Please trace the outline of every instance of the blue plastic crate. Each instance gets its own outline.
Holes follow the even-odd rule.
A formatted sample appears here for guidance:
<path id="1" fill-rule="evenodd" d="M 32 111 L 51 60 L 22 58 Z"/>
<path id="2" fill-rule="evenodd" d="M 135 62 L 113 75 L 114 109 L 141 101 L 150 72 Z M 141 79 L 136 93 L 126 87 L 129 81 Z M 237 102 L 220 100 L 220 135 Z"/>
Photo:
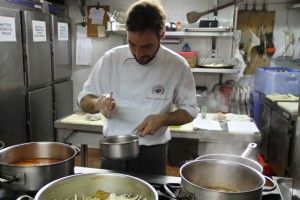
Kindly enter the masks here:
<path id="1" fill-rule="evenodd" d="M 300 70 L 288 68 L 286 67 L 258 67 L 255 72 L 254 89 L 260 92 L 268 95 L 274 93 L 299 95 L 300 93 Z"/>

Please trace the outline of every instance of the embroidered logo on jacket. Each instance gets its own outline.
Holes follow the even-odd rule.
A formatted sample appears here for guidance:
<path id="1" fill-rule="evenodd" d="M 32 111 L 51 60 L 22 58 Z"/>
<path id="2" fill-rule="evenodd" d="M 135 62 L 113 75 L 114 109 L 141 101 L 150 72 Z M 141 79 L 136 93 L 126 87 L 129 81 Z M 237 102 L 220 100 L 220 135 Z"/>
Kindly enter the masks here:
<path id="1" fill-rule="evenodd" d="M 163 95 L 165 91 L 165 88 L 161 85 L 157 85 L 153 87 L 152 90 L 152 94 Z"/>

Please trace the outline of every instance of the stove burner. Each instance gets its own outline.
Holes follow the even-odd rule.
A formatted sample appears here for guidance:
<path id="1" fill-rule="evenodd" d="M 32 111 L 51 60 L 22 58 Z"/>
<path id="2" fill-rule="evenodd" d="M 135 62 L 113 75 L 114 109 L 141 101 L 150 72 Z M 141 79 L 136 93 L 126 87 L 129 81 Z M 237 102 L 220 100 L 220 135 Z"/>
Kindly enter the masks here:
<path id="1" fill-rule="evenodd" d="M 156 190 L 158 194 L 159 198 L 159 200 L 195 200 L 195 196 L 187 191 L 183 188 L 177 183 L 168 183 L 164 185 L 163 184 L 151 183 L 150 183 Z"/>
<path id="2" fill-rule="evenodd" d="M 23 195 L 28 195 L 32 197 L 34 197 L 35 196 L 37 192 L 30 192 L 20 191 L 10 190 L 5 188 L 1 186 L 0 187 L 0 199 L 3 200 L 14 200 Z"/>

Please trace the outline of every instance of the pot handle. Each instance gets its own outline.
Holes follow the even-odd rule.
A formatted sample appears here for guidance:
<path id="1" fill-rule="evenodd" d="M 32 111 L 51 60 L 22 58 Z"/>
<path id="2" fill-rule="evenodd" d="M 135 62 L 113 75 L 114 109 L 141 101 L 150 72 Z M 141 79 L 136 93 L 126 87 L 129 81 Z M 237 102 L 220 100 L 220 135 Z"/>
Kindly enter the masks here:
<path id="1" fill-rule="evenodd" d="M 35 199 L 27 195 L 23 195 L 19 197 L 15 200 L 19 200 L 26 199 L 32 200 Z"/>
<path id="2" fill-rule="evenodd" d="M 176 195 L 170 190 L 167 184 L 165 184 L 163 185 L 164 189 L 168 195 L 174 199 L 176 199 Z"/>
<path id="3" fill-rule="evenodd" d="M 246 157 L 251 153 L 253 149 L 257 147 L 257 144 L 255 143 L 252 143 L 248 144 L 248 145 L 246 149 L 242 154 L 241 157 Z"/>
<path id="4" fill-rule="evenodd" d="M 0 176 L 0 181 L 2 183 L 10 183 L 15 181 L 19 179 L 18 178 L 14 176 L 3 175 L 5 176 L 1 175 Z M 2 176 L 3 176 L 2 178 L 1 176 Z"/>
<path id="5" fill-rule="evenodd" d="M 74 149 L 76 156 L 79 152 L 80 154 L 80 148 L 79 148 L 75 146 L 71 146 L 72 149 L 73 147 L 73 151 Z"/>
<path id="6" fill-rule="evenodd" d="M 276 189 L 277 185 L 272 179 L 267 176 L 263 176 L 270 181 L 271 183 L 272 181 L 273 186 L 270 188 L 263 188 L 262 190 L 263 192 L 267 192 L 272 191 Z"/>

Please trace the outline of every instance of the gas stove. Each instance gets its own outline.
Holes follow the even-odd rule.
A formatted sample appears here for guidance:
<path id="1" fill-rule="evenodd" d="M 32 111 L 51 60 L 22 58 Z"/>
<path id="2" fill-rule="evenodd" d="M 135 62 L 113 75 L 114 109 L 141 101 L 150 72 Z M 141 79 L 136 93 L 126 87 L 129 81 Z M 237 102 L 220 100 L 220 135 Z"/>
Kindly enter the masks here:
<path id="1" fill-rule="evenodd" d="M 152 175 L 143 175 L 129 174 L 144 180 L 153 186 L 157 192 L 160 200 L 194 200 L 195 198 L 192 194 L 184 190 L 180 185 L 181 178 L 179 177 L 170 176 Z M 14 200 L 23 195 L 28 195 L 34 197 L 37 192 L 31 192 L 15 191 L 6 189 L 0 186 L 0 200 Z M 75 174 L 90 173 L 105 173 L 112 172 L 114 171 L 100 169 L 81 167 L 75 167 Z M 275 192 L 271 192 L 273 193 L 264 194 L 261 200 L 281 200 L 280 194 Z M 169 190 L 176 196 L 174 196 L 167 191 Z"/>

